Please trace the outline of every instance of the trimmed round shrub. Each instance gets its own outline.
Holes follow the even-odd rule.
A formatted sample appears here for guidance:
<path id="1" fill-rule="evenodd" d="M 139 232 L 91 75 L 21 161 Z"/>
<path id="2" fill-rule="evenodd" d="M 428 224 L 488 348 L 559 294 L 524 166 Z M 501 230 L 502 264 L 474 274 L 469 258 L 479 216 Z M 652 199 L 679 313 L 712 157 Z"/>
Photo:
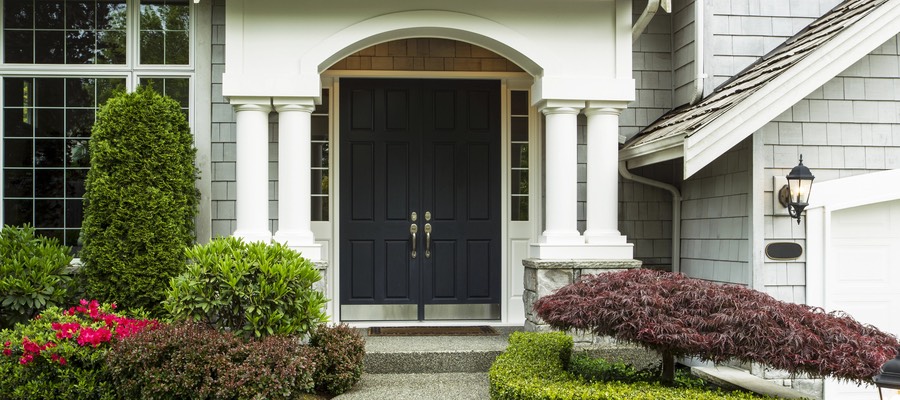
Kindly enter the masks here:
<path id="1" fill-rule="evenodd" d="M 248 399 L 253 398 L 276 399 L 293 399 L 312 392 L 314 387 L 313 377 L 319 355 L 314 348 L 300 344 L 296 338 L 277 336 L 245 340 L 229 332 L 223 332 L 197 323 L 179 323 L 138 334 L 115 344 L 107 359 L 110 372 L 114 378 L 119 397 L 130 399 L 158 399 L 162 398 L 181 399 Z"/>
<path id="2" fill-rule="evenodd" d="M 193 246 L 185 251 L 190 261 L 185 272 L 171 280 L 164 304 L 165 308 L 174 319 L 202 322 L 223 330 L 228 330 L 247 337 L 258 337 L 268 335 L 304 335 L 327 320 L 324 307 L 327 300 L 323 293 L 313 288 L 313 284 L 321 279 L 319 272 L 310 261 L 283 244 L 247 243 L 236 237 L 216 238 L 207 244 Z"/>
<path id="3" fill-rule="evenodd" d="M 637 344 L 659 352 L 666 358 L 690 356 L 713 362 L 721 362 L 730 359 L 759 363 L 794 373 L 806 373 L 816 377 L 826 376 L 862 383 L 869 382 L 883 363 L 895 356 L 898 345 L 897 338 L 872 326 L 862 324 L 842 312 L 825 313 L 821 308 L 779 301 L 764 293 L 736 285 L 723 285 L 675 273 L 639 269 L 595 275 L 566 286 L 536 301 L 534 308 L 538 315 L 551 326 L 561 329 L 579 329 Z"/>
<path id="4" fill-rule="evenodd" d="M 65 302 L 71 277 L 68 269 L 72 259 L 70 247 L 59 244 L 57 239 L 36 235 L 33 227 L 26 225 L 20 228 L 12 226 L 4 226 L 0 232 L 0 329 L 11 328 L 17 323 L 23 323 L 33 318 L 46 307 L 59 306 Z"/>
<path id="5" fill-rule="evenodd" d="M 573 346 L 572 338 L 560 332 L 543 333 L 527 332 L 514 332 L 509 339 L 509 346 L 493 363 L 489 371 L 490 395 L 491 400 L 577 400 L 595 399 L 612 400 L 730 400 L 753 399 L 758 396 L 744 392 L 734 392 L 730 393 L 692 388 L 673 388 L 654 383 L 638 381 L 629 383 L 613 381 L 590 382 L 567 371 Z"/>
<path id="6" fill-rule="evenodd" d="M 90 141 L 91 168 L 86 179 L 85 205 L 82 231 L 84 246 L 80 255 L 84 265 L 80 273 L 84 277 L 86 294 L 104 301 L 115 302 L 125 309 L 143 308 L 155 315 L 161 315 L 161 303 L 169 279 L 184 271 L 185 258 L 183 248 L 194 243 L 194 222 L 199 202 L 199 192 L 194 185 L 199 173 L 194 163 L 195 151 L 188 123 L 177 101 L 159 94 L 148 87 L 139 87 L 135 93 L 118 93 L 99 110 Z"/>
<path id="7" fill-rule="evenodd" d="M 43 399 L 116 399 L 112 377 L 106 367 L 106 356 L 114 342 L 146 329 L 151 329 L 157 325 L 157 321 L 142 319 L 132 319 L 113 311 L 114 306 L 107 304 L 101 305 L 95 301 L 82 301 L 81 305 L 65 310 L 55 307 L 47 308 L 40 316 L 24 324 L 18 324 L 14 329 L 0 331 L 2 350 L 0 357 L 0 399 L 8 400 Z"/>
<path id="8" fill-rule="evenodd" d="M 351 388 L 360 380 L 363 369 L 363 362 L 365 354 L 365 343 L 360 333 L 355 329 L 343 324 L 334 326 L 320 326 L 313 332 L 310 338 L 310 344 L 318 349 L 322 353 L 321 363 L 316 373 L 316 387 L 318 391 L 336 395 L 343 393 Z"/>

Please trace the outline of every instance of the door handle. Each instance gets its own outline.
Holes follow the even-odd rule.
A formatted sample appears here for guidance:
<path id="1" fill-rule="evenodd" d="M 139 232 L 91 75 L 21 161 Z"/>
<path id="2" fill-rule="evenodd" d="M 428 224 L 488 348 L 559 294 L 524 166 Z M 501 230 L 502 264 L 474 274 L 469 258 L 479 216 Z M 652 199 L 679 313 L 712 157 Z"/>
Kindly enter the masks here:
<path id="1" fill-rule="evenodd" d="M 416 244 L 417 242 L 416 235 L 418 230 L 418 226 L 416 224 L 412 224 L 410 225 L 411 243 L 411 258 L 415 259 L 417 256 Z"/>
<path id="2" fill-rule="evenodd" d="M 431 238 L 432 227 L 430 223 L 426 223 L 424 227 L 424 229 L 426 236 L 425 242 L 426 242 L 425 256 L 426 258 L 430 258 L 431 254 L 430 248 Z"/>

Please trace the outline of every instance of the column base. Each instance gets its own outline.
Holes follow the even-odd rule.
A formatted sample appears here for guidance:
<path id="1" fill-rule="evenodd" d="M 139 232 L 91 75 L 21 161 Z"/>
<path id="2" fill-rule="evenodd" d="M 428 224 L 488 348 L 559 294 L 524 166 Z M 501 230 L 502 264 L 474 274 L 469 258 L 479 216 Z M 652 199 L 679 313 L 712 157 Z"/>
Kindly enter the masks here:
<path id="1" fill-rule="evenodd" d="M 627 237 L 623 235 L 622 236 L 618 230 L 612 231 L 587 230 L 584 234 L 585 242 L 589 244 L 610 245 L 619 245 L 627 243 Z"/>
<path id="2" fill-rule="evenodd" d="M 232 236 L 240 238 L 244 240 L 244 242 L 260 242 L 269 243 L 272 238 L 271 232 L 267 230 L 258 231 L 242 230 L 236 230 L 232 235 Z"/>
<path id="3" fill-rule="evenodd" d="M 301 253 L 306 258 L 312 261 L 322 260 L 322 246 L 315 243 L 314 236 L 310 231 L 305 232 L 301 231 L 285 231 L 279 230 L 275 235 L 273 240 L 279 243 L 284 243 L 290 248 Z"/>
<path id="4" fill-rule="evenodd" d="M 611 260 L 618 260 L 633 259 L 633 244 L 625 242 L 626 243 L 608 243 L 598 244 L 594 243 L 586 244 L 567 244 L 541 243 L 531 244 L 529 253 L 530 257 L 538 259 L 555 259 L 588 260 L 600 259 Z"/>

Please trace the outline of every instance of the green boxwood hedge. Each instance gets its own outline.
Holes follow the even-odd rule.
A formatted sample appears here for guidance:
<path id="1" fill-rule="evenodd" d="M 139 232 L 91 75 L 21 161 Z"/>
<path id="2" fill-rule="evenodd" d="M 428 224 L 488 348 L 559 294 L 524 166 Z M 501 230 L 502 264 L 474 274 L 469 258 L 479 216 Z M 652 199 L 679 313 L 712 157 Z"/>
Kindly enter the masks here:
<path id="1" fill-rule="evenodd" d="M 646 382 L 625 383 L 619 382 L 590 382 L 567 371 L 573 348 L 572 338 L 561 332 L 545 333 L 517 332 L 510 336 L 508 349 L 496 359 L 489 372 L 491 400 L 564 400 L 568 399 L 623 400 L 657 400 L 661 399 L 678 400 L 730 400 L 753 399 L 759 398 L 751 393 L 714 391 L 686 388 L 674 388 Z"/>

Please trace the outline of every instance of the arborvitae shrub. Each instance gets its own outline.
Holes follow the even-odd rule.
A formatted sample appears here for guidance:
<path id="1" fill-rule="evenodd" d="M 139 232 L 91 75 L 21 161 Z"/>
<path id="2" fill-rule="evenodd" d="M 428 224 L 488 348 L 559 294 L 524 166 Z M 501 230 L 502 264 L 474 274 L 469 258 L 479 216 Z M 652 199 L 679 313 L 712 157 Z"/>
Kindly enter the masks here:
<path id="1" fill-rule="evenodd" d="M 70 249 L 54 239 L 36 235 L 33 227 L 27 225 L 23 227 L 4 226 L 0 232 L 0 329 L 11 328 L 17 323 L 24 323 L 31 319 L 46 307 L 62 305 L 66 298 L 71 277 L 68 269 L 72 258 Z"/>
<path id="2" fill-rule="evenodd" d="M 320 392 L 326 392 L 333 395 L 337 395 L 345 392 L 351 388 L 360 380 L 363 369 L 363 362 L 365 354 L 365 345 L 364 340 L 358 331 L 344 324 L 334 326 L 320 326 L 313 332 L 310 338 L 310 344 L 318 349 L 322 354 L 321 364 L 317 370 L 315 379 L 317 388 Z"/>
<path id="3" fill-rule="evenodd" d="M 536 302 L 534 308 L 538 315 L 554 328 L 583 330 L 637 344 L 661 353 L 665 357 L 692 356 L 709 361 L 720 362 L 731 359 L 758 363 L 795 373 L 803 373 L 865 383 L 879 372 L 880 366 L 895 355 L 898 344 L 897 338 L 872 326 L 862 324 L 842 312 L 827 313 L 820 308 L 779 301 L 764 293 L 736 285 L 723 285 L 674 273 L 638 269 L 596 275 L 566 286 Z"/>
<path id="4" fill-rule="evenodd" d="M 161 304 L 169 279 L 184 271 L 186 259 L 183 248 L 194 243 L 194 221 L 199 201 L 199 193 L 195 186 L 198 173 L 189 125 L 178 103 L 174 100 L 160 95 L 148 87 L 140 87 L 135 93 L 120 93 L 112 98 L 100 109 L 90 140 L 91 166 L 86 182 L 84 218 L 82 229 L 84 244 L 81 255 L 84 266 L 82 271 L 87 295 L 108 302 L 115 302 L 125 309 L 142 307 L 158 315 L 162 310 Z"/>

